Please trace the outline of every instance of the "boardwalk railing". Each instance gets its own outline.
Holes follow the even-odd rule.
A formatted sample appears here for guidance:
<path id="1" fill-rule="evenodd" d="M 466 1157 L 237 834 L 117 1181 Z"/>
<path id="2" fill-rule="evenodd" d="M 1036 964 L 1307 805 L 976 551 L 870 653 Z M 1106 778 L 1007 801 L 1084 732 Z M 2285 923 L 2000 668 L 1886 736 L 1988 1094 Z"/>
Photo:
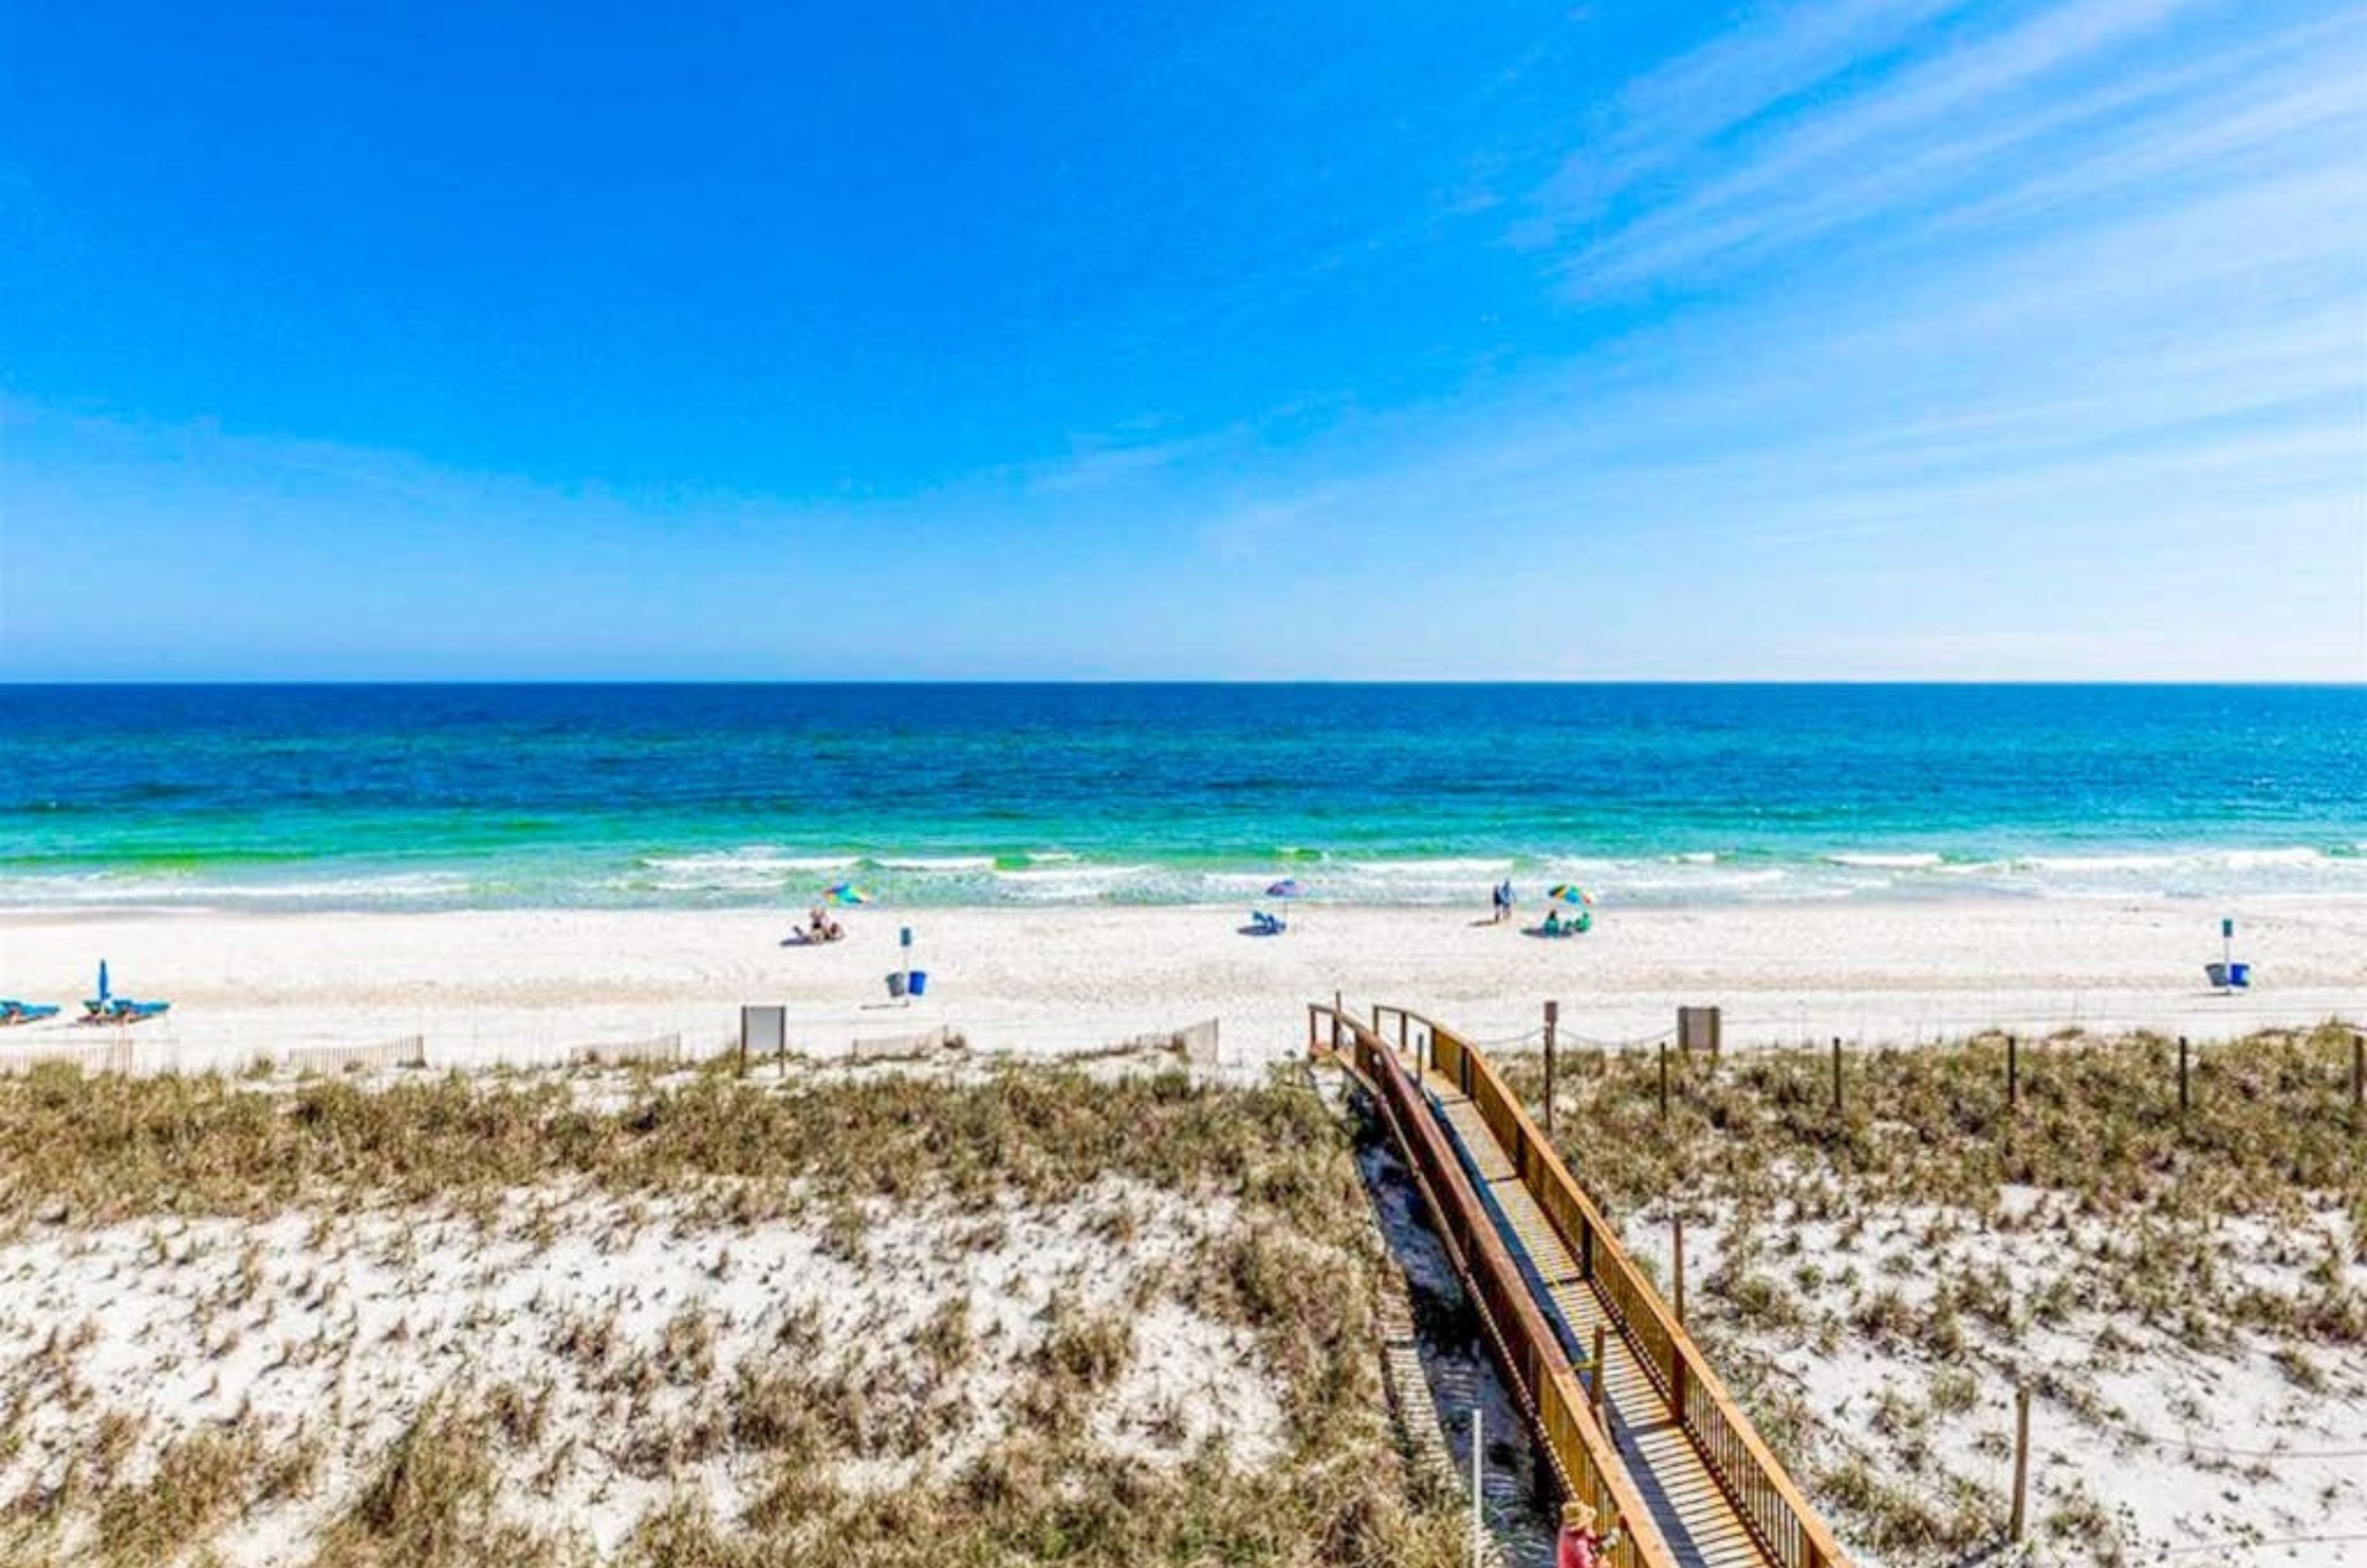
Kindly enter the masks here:
<path id="1" fill-rule="evenodd" d="M 1600 1517 L 1622 1521 L 1622 1535 L 1607 1559 L 1617 1568 L 1675 1568 L 1676 1561 L 1653 1524 L 1652 1517 L 1590 1412 L 1586 1396 L 1540 1310 L 1417 1086 L 1395 1053 L 1375 1033 L 1344 1012 L 1318 1005 L 1309 1008 L 1309 1047 L 1329 1046 L 1353 1066 L 1370 1089 L 1377 1113 L 1405 1156 L 1449 1257 L 1478 1310 L 1490 1350 L 1514 1397 L 1541 1437 L 1543 1450 L 1560 1492 L 1592 1506 Z"/>
<path id="2" fill-rule="evenodd" d="M 1482 1053 L 1452 1031 L 1408 1010 L 1383 1006 L 1374 1012 L 1376 1031 L 1391 1016 L 1409 1048 L 1425 1049 L 1434 1070 L 1458 1084 L 1500 1141 L 1560 1239 L 1579 1263 L 1637 1360 L 1717 1482 L 1771 1560 L 1790 1568 L 1845 1568 L 1850 1561 L 1710 1368 L 1704 1354 L 1617 1238 L 1615 1231 L 1573 1178 L 1532 1118 Z"/>

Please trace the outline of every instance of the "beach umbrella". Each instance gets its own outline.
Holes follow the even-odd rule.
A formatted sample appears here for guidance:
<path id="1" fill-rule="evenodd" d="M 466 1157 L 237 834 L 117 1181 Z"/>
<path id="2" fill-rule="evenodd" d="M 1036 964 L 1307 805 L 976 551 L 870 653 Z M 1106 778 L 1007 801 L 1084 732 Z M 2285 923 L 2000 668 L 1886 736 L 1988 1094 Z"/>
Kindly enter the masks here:
<path id="1" fill-rule="evenodd" d="M 849 883 L 843 882 L 827 888 L 822 896 L 826 901 L 843 907 L 853 907 L 864 905 L 870 901 L 869 894 Z"/>
<path id="2" fill-rule="evenodd" d="M 1267 897 L 1277 898 L 1296 898 L 1303 896 L 1303 891 L 1297 879 L 1285 878 L 1270 885 L 1265 891 Z"/>
<path id="3" fill-rule="evenodd" d="M 104 1003 L 110 998 L 108 971 L 107 963 L 103 958 L 99 963 L 97 976 L 97 998 Z"/>
<path id="4" fill-rule="evenodd" d="M 1591 905 L 1595 901 L 1583 888 L 1572 884 L 1555 885 L 1546 894 L 1550 900 L 1573 905 Z"/>

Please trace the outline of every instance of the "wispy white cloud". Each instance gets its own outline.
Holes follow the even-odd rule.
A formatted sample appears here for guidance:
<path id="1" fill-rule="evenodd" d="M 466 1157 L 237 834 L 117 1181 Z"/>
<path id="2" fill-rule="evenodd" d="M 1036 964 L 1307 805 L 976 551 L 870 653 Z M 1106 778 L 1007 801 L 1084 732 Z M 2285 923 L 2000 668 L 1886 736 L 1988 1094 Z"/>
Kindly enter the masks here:
<path id="1" fill-rule="evenodd" d="M 1585 149 L 1562 162 L 1546 189 L 1546 229 L 1559 229 L 1598 211 L 1646 178 L 1685 163 L 1711 142 L 1787 100 L 1893 48 L 1918 29 L 1967 6 L 1971 0 L 1795 0 L 1752 26 L 1727 32 L 1629 81 L 1599 117 L 1599 132 Z"/>

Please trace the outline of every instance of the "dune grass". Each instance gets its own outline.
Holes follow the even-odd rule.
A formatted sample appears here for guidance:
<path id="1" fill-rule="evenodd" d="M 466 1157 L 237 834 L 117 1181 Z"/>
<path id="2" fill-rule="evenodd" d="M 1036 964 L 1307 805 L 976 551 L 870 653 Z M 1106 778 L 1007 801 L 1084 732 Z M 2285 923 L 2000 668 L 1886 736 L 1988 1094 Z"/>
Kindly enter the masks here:
<path id="1" fill-rule="evenodd" d="M 1372 1317 L 1382 1262 L 1345 1128 L 1301 1085 L 1219 1089 L 1169 1076 L 1096 1078 L 1057 1069 L 1014 1069 L 970 1083 L 899 1077 L 826 1082 L 742 1080 L 719 1068 L 665 1077 L 539 1074 L 358 1083 L 95 1077 L 49 1068 L 0 1087 L 0 1228 L 22 1239 L 216 1215 L 251 1224 L 311 1213 L 321 1235 L 355 1214 L 496 1215 L 529 1238 L 564 1221 L 517 1195 L 571 1191 L 661 1209 L 727 1272 L 733 1231 L 783 1224 L 810 1228 L 836 1257 L 865 1258 L 866 1217 L 886 1212 L 976 1213 L 971 1246 L 1001 1246 L 1007 1215 L 1083 1202 L 1114 1181 L 1190 1213 L 1225 1215 L 1187 1249 L 1148 1269 L 1116 1309 L 1059 1300 L 1001 1396 L 997 1436 L 953 1462 L 936 1462 L 969 1410 L 952 1392 L 981 1348 L 969 1303 L 955 1298 L 872 1344 L 836 1345 L 797 1323 L 762 1357 L 721 1366 L 709 1323 L 686 1308 L 649 1345 L 628 1345 L 611 1317 L 555 1315 L 545 1338 L 586 1398 L 617 1414 L 613 1431 L 554 1432 L 552 1391 L 495 1382 L 449 1390 L 415 1412 L 395 1442 L 333 1488 L 320 1476 L 321 1430 L 277 1452 L 251 1428 L 160 1447 L 100 1486 L 0 1500 L 9 1561 L 109 1565 L 187 1561 L 211 1538 L 300 1497 L 305 1522 L 274 1561 L 341 1568 L 590 1562 L 586 1540 L 516 1501 L 569 1462 L 571 1444 L 598 1442 L 658 1498 L 610 1560 L 638 1565 L 1135 1564 L 1444 1565 L 1456 1560 L 1461 1529 L 1452 1513 L 1411 1497 L 1385 1411 Z M 1096 1429 L 1136 1349 L 1134 1315 L 1166 1302 L 1246 1336 L 1283 1411 L 1280 1457 L 1248 1465 L 1217 1432 L 1170 1462 L 1150 1462 Z M 691 1471 L 720 1460 L 752 1479 L 753 1502 L 721 1518 Z M 9 1374 L 32 1401 L 77 1386 L 68 1356 Z M 224 1339 L 265 1270 L 252 1258 L 223 1272 Z M 77 1419 L 85 1450 L 135 1448 L 95 1400 Z M 1094 1222 L 1117 1268 L 1138 1224 L 1121 1203 Z"/>
<path id="2" fill-rule="evenodd" d="M 2180 1105 L 2178 1042 L 2147 1034 L 2100 1040 L 2073 1032 L 2018 1044 L 2018 1094 L 2010 1095 L 2003 1035 L 1906 1049 L 1843 1050 L 1838 1110 L 1830 1050 L 1752 1051 L 1719 1062 L 1671 1054 L 1666 1113 L 1657 1055 L 1565 1054 L 1557 1075 L 1557 1140 L 1567 1161 L 1666 1284 L 1668 1222 L 1681 1216 L 1714 1255 L 1689 1280 L 1690 1325 L 1759 1425 L 1848 1537 L 1898 1562 L 1944 1562 L 1995 1541 L 2004 1516 L 2002 1409 L 2015 1381 L 2031 1382 L 2054 1425 L 2089 1428 L 2105 1450 L 2133 1440 L 2111 1392 L 2139 1382 L 2149 1354 L 2181 1409 L 2192 1357 L 2269 1355 L 2297 1390 L 2324 1389 L 2323 1359 L 2358 1360 L 2367 1346 L 2367 1298 L 2354 1281 L 2367 1257 L 2367 1122 L 2350 1100 L 2350 1031 L 2334 1026 L 2191 1047 L 2186 1106 Z M 2063 1561 L 2135 1561 L 2133 1532 L 2094 1499 L 2115 1477 L 2056 1487 L 2040 1526 Z M 1842 1416 L 1780 1367 L 1804 1349 L 1835 1365 L 1870 1355 L 1888 1383 Z M 1513 1091 L 1537 1103 L 1543 1065 L 1532 1055 L 1501 1063 Z"/>

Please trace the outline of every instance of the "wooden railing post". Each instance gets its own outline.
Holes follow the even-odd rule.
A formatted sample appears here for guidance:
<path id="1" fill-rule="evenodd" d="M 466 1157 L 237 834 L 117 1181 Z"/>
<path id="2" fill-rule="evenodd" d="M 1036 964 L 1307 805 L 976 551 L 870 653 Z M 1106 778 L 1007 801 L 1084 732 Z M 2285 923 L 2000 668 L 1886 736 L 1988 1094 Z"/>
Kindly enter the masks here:
<path id="1" fill-rule="evenodd" d="M 2007 1036 L 2008 1089 L 2008 1103 L 2010 1111 L 2019 1109 L 2019 1071 L 2018 1037 L 2010 1032 Z"/>
<path id="2" fill-rule="evenodd" d="M 1593 1328 L 1591 1371 L 1590 1382 L 1590 1406 L 1598 1430 L 1603 1430 L 1606 1437 L 1610 1435 L 1603 1426 L 1605 1392 L 1606 1355 L 1606 1325 L 1599 1322 Z"/>
<path id="3" fill-rule="evenodd" d="M 2352 1038 L 2352 1059 L 2350 1083 L 2352 1103 L 2355 1111 L 2367 1106 L 2367 1031 L 2354 1031 Z"/>
<path id="4" fill-rule="evenodd" d="M 2180 1036 L 2179 1041 L 2179 1107 L 2180 1115 L 2184 1116 L 2191 1108 L 2190 1070 L 2190 1054 L 2189 1042 L 2187 1036 Z"/>
<path id="5" fill-rule="evenodd" d="M 1844 1108 L 1842 1054 L 1842 1041 L 1836 1035 L 1832 1040 L 1831 1054 L 1831 1092 L 1832 1111 L 1837 1118 L 1840 1116 Z"/>
<path id="6" fill-rule="evenodd" d="M 1667 1119 L 1669 1109 L 1669 1066 L 1667 1042 L 1659 1043 L 1658 1056 L 1659 1075 L 1658 1095 L 1659 1118 L 1663 1121 Z"/>

